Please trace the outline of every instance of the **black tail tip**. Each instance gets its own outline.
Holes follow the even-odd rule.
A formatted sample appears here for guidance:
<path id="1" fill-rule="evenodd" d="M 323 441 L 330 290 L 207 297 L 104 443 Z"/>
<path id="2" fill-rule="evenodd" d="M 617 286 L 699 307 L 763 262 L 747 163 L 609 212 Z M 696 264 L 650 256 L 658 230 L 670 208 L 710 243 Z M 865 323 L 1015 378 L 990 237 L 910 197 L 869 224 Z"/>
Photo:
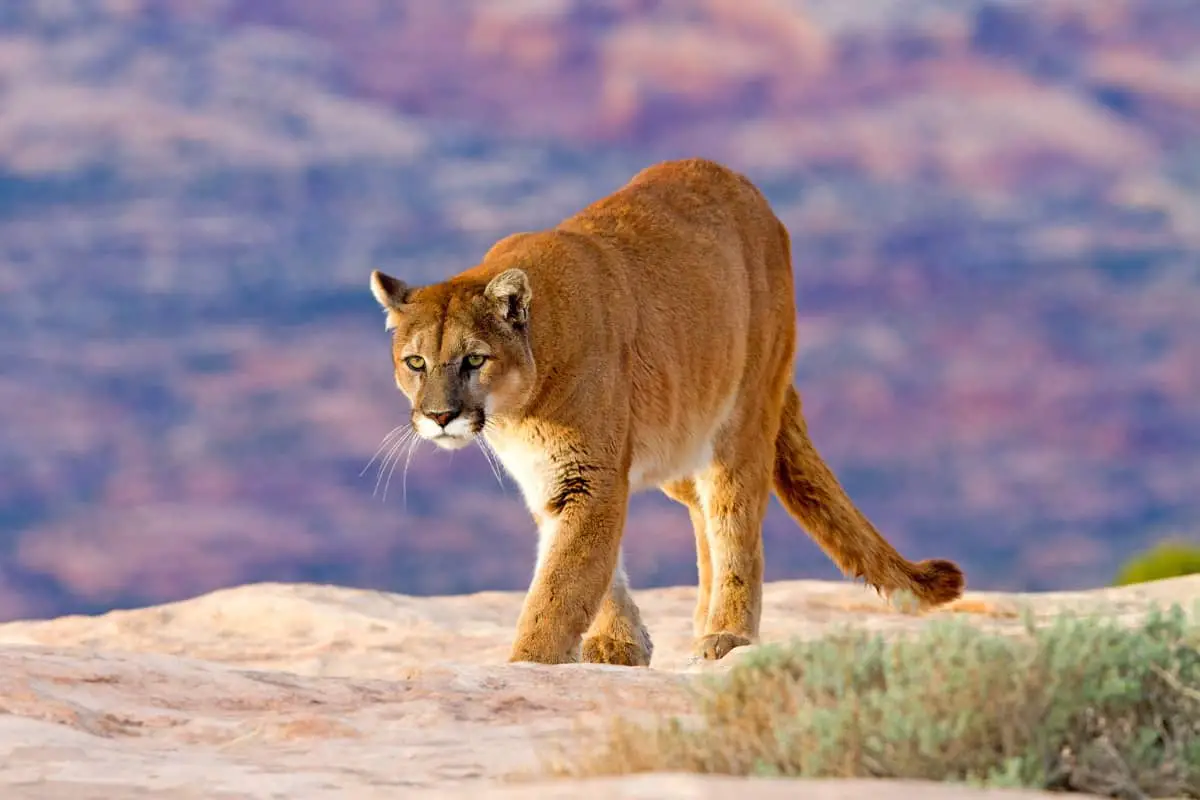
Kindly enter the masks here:
<path id="1" fill-rule="evenodd" d="M 965 589 L 965 576 L 960 567 L 952 561 L 938 559 L 917 562 L 912 576 L 915 584 L 914 591 L 925 606 L 938 606 L 960 598 Z"/>

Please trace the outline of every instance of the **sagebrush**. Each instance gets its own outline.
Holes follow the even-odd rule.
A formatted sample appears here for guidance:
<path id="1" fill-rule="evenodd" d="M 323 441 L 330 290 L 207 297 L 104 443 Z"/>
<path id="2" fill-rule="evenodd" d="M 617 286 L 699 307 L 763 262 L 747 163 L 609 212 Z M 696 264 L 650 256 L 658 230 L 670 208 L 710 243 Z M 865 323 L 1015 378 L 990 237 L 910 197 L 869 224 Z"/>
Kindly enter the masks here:
<path id="1" fill-rule="evenodd" d="M 1166 612 L 1156 610 L 1134 627 L 1109 619 L 1061 617 L 1041 628 L 1027 620 L 1023 635 L 987 633 L 962 620 L 937 621 L 915 636 L 894 640 L 847 631 L 815 642 L 763 648 L 724 676 L 700 684 L 695 718 L 675 718 L 650 726 L 617 719 L 601 738 L 560 754 L 554 770 L 560 774 L 587 775 L 663 771 L 806 777 L 884 777 L 1079 791 L 1115 797 L 1200 797 L 1200 608 L 1190 616 L 1177 606 Z"/>

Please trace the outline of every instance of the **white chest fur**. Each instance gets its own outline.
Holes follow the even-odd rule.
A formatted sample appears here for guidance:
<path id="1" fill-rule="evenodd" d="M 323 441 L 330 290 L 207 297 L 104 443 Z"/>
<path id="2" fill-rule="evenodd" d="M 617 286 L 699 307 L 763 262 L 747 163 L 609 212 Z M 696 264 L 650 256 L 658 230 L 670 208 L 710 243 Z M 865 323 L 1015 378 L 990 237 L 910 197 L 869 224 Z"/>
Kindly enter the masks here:
<path id="1" fill-rule="evenodd" d="M 550 460 L 544 448 L 532 444 L 518 434 L 489 431 L 486 435 L 487 440 L 499 458 L 505 469 L 520 487 L 527 506 L 538 526 L 537 570 L 539 570 L 554 541 L 557 530 L 557 519 L 546 513 L 546 505 L 552 490 L 553 470 Z"/>
<path id="2" fill-rule="evenodd" d="M 488 431 L 486 438 L 508 473 L 517 483 L 521 490 L 527 506 L 532 514 L 540 520 L 552 489 L 553 472 L 551 463 L 544 448 L 530 443 L 518 434 Z"/>

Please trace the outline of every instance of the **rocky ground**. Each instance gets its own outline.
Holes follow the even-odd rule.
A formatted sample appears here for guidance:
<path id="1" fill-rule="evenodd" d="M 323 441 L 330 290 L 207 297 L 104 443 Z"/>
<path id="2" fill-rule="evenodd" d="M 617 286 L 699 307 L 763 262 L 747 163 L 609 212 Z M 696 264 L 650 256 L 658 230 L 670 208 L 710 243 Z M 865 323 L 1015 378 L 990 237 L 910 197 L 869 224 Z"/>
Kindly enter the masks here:
<path id="1" fill-rule="evenodd" d="M 225 590 L 177 603 L 95 616 L 0 625 L 0 793 L 6 800 L 256 798 L 495 797 L 707 797 L 747 789 L 729 779 L 668 775 L 582 782 L 540 781 L 536 772 L 567 736 L 621 708 L 628 714 L 664 714 L 685 709 L 685 686 L 700 668 L 688 661 L 691 587 L 648 590 L 639 595 L 658 644 L 652 669 L 587 666 L 544 667 L 503 663 L 522 595 L 510 592 L 425 598 L 313 585 L 260 584 Z M 1153 603 L 1200 601 L 1199 576 L 1120 589 L 1042 594 L 971 593 L 949 610 L 918 617 L 889 608 L 867 591 L 851 584 L 804 581 L 774 583 L 767 587 L 763 641 L 815 636 L 842 624 L 888 632 L 911 630 L 941 615 L 962 614 L 997 630 L 1016 627 L 1024 605 L 1042 618 L 1065 609 L 1139 615 Z M 833 798 L 927 797 L 1035 796 L 937 786 L 836 782 L 766 782 L 754 788 L 755 796 Z"/>

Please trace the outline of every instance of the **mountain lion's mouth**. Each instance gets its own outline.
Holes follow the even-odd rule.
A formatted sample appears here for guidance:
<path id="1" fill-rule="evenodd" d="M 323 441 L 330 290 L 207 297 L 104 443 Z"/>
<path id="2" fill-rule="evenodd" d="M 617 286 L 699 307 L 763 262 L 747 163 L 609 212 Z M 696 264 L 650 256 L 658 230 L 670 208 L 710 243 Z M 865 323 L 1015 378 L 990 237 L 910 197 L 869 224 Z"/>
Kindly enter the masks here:
<path id="1" fill-rule="evenodd" d="M 476 434 L 464 435 L 454 435 L 443 433 L 433 437 L 429 440 L 438 447 L 447 450 L 456 450 L 466 446 L 474 439 Z"/>

